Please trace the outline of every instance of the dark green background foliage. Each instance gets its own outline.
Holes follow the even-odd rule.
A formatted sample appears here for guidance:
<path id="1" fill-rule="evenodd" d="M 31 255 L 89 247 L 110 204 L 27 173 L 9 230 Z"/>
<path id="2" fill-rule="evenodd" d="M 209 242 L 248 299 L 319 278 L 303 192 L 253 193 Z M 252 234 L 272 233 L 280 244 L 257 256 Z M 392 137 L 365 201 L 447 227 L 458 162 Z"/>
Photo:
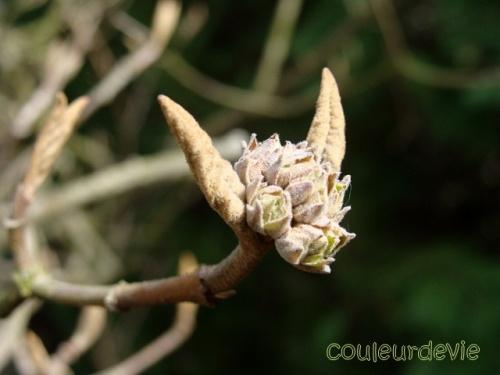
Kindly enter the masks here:
<path id="1" fill-rule="evenodd" d="M 317 93 L 322 66 L 329 66 L 338 78 L 346 114 L 348 147 L 343 169 L 354 180 L 347 201 L 353 208 L 344 225 L 358 237 L 339 254 L 331 276 L 308 275 L 289 266 L 273 251 L 239 288 L 236 296 L 212 309 L 201 308 L 197 329 L 188 343 L 148 373 L 217 374 L 293 373 L 330 374 L 500 374 L 500 260 L 498 250 L 500 239 L 500 88 L 497 70 L 500 65 L 500 2 L 489 1 L 444 0 L 396 1 L 397 14 L 411 59 L 411 64 L 391 59 L 379 27 L 365 1 L 305 1 L 278 92 L 285 97 L 305 93 L 313 98 Z M 211 210 L 189 180 L 168 184 L 155 185 L 89 207 L 98 218 L 101 234 L 118 223 L 127 230 L 127 241 L 121 244 L 127 280 L 152 278 L 174 273 L 179 252 L 192 249 L 202 263 L 221 260 L 236 243 L 233 234 Z M 152 154 L 173 143 L 154 99 L 161 92 L 178 101 L 208 128 L 213 115 L 224 108 L 186 89 L 168 72 L 156 64 L 137 79 L 112 105 L 99 111 L 79 130 L 83 135 L 106 134 L 117 161 L 135 153 Z M 211 0 L 208 21 L 194 39 L 185 45 L 175 36 L 168 50 L 178 52 L 201 72 L 230 85 L 250 88 L 274 11 L 275 1 Z M 454 343 L 461 340 L 481 346 L 478 361 L 389 362 L 327 361 L 324 351 L 329 343 L 380 343 L 422 345 L 429 341 Z M 172 307 L 159 307 L 113 316 L 112 328 L 97 346 L 104 363 L 119 359 L 150 341 L 168 327 L 173 314 Z M 281 119 L 247 115 L 238 125 L 264 138 L 275 132 L 294 142 L 304 138 L 313 113 L 312 104 L 307 111 Z M 33 323 L 52 348 L 71 331 L 77 311 L 51 303 L 38 314 Z M 142 90 L 151 102 L 131 141 L 117 119 L 128 95 L 132 90 Z M 66 91 L 73 98 L 93 86 L 98 78 L 88 62 Z M 126 12 L 148 25 L 154 2 L 130 1 Z M 91 352 L 78 364 L 77 371 L 91 371 L 96 354 Z M 116 55 L 126 53 L 118 35 L 109 40 Z M 310 70 L 299 70 L 307 56 L 313 56 Z M 456 76 L 451 84 L 446 79 L 448 73 Z M 15 22 L 29 25 L 30 18 Z"/>

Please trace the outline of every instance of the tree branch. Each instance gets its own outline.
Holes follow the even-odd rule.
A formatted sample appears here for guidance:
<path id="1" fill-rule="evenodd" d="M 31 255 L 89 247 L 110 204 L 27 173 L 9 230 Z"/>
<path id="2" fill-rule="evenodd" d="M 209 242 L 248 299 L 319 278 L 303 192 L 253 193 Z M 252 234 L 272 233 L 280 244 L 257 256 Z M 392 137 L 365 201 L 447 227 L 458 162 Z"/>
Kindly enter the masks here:
<path id="1" fill-rule="evenodd" d="M 112 310 L 125 310 L 131 308 L 182 302 L 192 302 L 203 305 L 213 305 L 217 300 L 226 298 L 234 293 L 233 288 L 252 272 L 271 246 L 265 242 L 266 246 L 260 246 L 258 252 L 239 246 L 218 264 L 208 266 L 203 265 L 196 271 L 189 274 L 154 280 L 130 283 L 122 282 L 110 286 L 77 284 L 57 280 L 45 274 L 35 276 L 30 286 L 31 292 L 41 298 L 61 303 L 75 305 L 100 305 Z"/>

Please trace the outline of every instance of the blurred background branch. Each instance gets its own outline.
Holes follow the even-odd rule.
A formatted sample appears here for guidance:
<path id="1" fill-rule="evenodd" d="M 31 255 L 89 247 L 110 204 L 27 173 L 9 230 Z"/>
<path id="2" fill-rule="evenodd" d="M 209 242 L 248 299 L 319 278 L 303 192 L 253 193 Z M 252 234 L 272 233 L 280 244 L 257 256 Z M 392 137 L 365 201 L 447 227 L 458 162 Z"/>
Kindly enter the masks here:
<path id="1" fill-rule="evenodd" d="M 409 48 L 407 44 L 393 4 L 392 0 L 369 0 L 373 12 L 385 42 L 388 53 L 394 66 L 398 73 L 411 80 L 424 84 L 432 86 L 458 89 L 480 87 L 500 86 L 500 69 L 497 68 L 477 73 L 467 73 L 452 69 L 440 67 L 422 61 L 415 56 Z"/>
<path id="2" fill-rule="evenodd" d="M 120 91 L 126 87 L 128 83 L 139 75 L 159 58 L 175 29 L 180 14 L 181 6 L 179 1 L 175 0 L 158 0 L 153 17 L 151 30 L 148 39 L 138 48 L 116 63 L 110 71 L 88 94 L 90 101 L 89 105 L 86 109 L 83 119 L 87 118 L 100 107 L 109 103 Z"/>
<path id="3" fill-rule="evenodd" d="M 82 67 L 84 61 L 84 57 L 91 47 L 100 23 L 106 12 L 117 3 L 117 0 L 100 2 L 94 1 L 67 4 L 63 12 L 68 21 L 72 35 L 64 40 L 57 40 L 49 45 L 42 75 L 41 83 L 28 100 L 20 109 L 17 115 L 12 121 L 11 130 L 14 136 L 20 138 L 26 137 L 30 134 L 35 123 L 51 104 L 57 92 L 61 91 Z"/>
<path id="4" fill-rule="evenodd" d="M 164 333 L 146 346 L 123 361 L 106 370 L 98 373 L 102 375 L 130 375 L 142 373 L 150 367 L 174 351 L 184 343 L 191 335 L 195 328 L 198 305 L 187 302 L 176 304 L 176 309 L 174 321 L 169 329 Z M 195 271 L 198 266 L 196 259 L 191 253 L 183 253 L 179 260 L 179 275 L 186 274 Z"/>
<path id="5" fill-rule="evenodd" d="M 86 352 L 92 348 L 92 347 L 99 338 L 104 330 L 106 323 L 107 312 L 106 309 L 98 306 L 88 306 L 82 308 L 74 331 L 72 335 L 65 342 L 61 343 L 55 353 L 48 359 L 49 363 L 47 374 L 55 374 L 64 373 L 66 368 L 75 362 Z"/>
<path id="6" fill-rule="evenodd" d="M 268 92 L 274 92 L 277 88 L 285 61 L 288 57 L 290 45 L 303 2 L 302 0 L 282 0 L 278 1 L 269 33 L 257 70 L 254 82 L 254 87 L 257 91 Z"/>
<path id="7" fill-rule="evenodd" d="M 0 370 L 4 369 L 16 349 L 17 345 L 22 338 L 24 334 L 32 315 L 39 309 L 41 305 L 39 301 L 35 300 L 27 300 L 22 303 L 12 312 L 8 318 L 0 320 Z"/>

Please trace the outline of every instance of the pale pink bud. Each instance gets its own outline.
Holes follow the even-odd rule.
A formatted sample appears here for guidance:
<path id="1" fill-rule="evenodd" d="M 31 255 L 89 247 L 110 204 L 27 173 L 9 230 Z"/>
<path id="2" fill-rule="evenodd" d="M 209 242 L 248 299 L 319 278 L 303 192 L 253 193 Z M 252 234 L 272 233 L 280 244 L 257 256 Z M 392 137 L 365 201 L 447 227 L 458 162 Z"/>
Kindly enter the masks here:
<path id="1" fill-rule="evenodd" d="M 289 193 L 291 197 L 292 202 L 292 206 L 296 206 L 306 201 L 313 191 L 314 185 L 311 181 L 307 180 L 303 180 L 299 181 L 295 181 L 289 184 L 286 189 Z"/>
<path id="2" fill-rule="evenodd" d="M 309 150 L 305 148 L 306 143 L 302 143 L 301 149 L 288 141 L 283 148 L 280 158 L 267 169 L 263 171 L 263 173 L 267 181 L 271 184 L 278 185 L 284 188 L 293 180 L 298 179 L 309 174 L 313 171 L 317 164 L 314 158 L 314 154 Z"/>
<path id="3" fill-rule="evenodd" d="M 329 264 L 334 261 L 333 257 L 328 257 L 324 255 L 329 245 L 327 238 L 322 230 L 312 226 L 303 224 L 299 224 L 286 233 L 281 237 L 275 241 L 276 248 L 279 254 L 287 261 L 296 267 L 310 272 L 325 273 L 329 273 L 330 269 Z"/>
<path id="4" fill-rule="evenodd" d="M 355 236 L 336 224 L 334 224 L 326 228 L 320 229 L 310 225 L 303 224 L 299 224 L 275 241 L 276 248 L 279 254 L 286 260 L 298 268 L 309 272 L 318 273 L 331 273 L 330 265 L 334 260 L 334 255 L 348 242 Z"/>
<path id="5" fill-rule="evenodd" d="M 246 206 L 247 222 L 252 229 L 257 232 L 271 237 L 275 239 L 279 237 L 291 228 L 292 212 L 291 199 L 289 193 L 277 186 L 271 186 L 260 187 L 254 194 L 252 201 Z"/>
<path id="6" fill-rule="evenodd" d="M 281 155 L 282 149 L 278 135 L 274 134 L 268 139 L 260 144 L 253 133 L 248 144 L 243 143 L 243 154 L 235 164 L 234 167 L 241 181 L 246 185 L 262 176 L 262 173 L 278 160 Z"/>
<path id="7" fill-rule="evenodd" d="M 316 163 L 308 175 L 302 177 L 299 181 L 307 181 L 311 183 L 312 188 L 307 195 L 303 196 L 304 201 L 299 205 L 293 207 L 294 220 L 300 223 L 313 224 L 324 226 L 328 224 L 327 209 L 327 176 L 324 170 Z"/>

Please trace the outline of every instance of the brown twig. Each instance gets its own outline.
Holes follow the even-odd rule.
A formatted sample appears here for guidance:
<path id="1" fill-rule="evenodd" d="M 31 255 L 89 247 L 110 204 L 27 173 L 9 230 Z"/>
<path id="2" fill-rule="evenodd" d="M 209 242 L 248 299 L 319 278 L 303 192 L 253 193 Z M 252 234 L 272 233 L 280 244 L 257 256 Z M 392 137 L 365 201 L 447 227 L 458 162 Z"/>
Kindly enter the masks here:
<path id="1" fill-rule="evenodd" d="M 253 248 L 239 246 L 218 264 L 210 266 L 201 266 L 198 271 L 184 275 L 155 280 L 131 283 L 122 282 L 112 286 L 87 285 L 64 282 L 57 280 L 47 275 L 39 275 L 32 281 L 31 290 L 33 294 L 42 298 L 65 304 L 78 305 L 101 305 L 113 310 L 125 310 L 131 308 L 183 302 L 192 302 L 204 305 L 213 305 L 217 300 L 226 298 L 234 293 L 233 288 L 253 271 L 267 251 L 270 245 L 264 241 L 255 251 L 255 243 L 252 244 Z"/>
<path id="2" fill-rule="evenodd" d="M 17 193 L 13 218 L 14 224 L 11 230 L 11 242 L 18 263 L 22 270 L 28 272 L 28 278 L 24 282 L 25 293 L 64 303 L 80 305 L 101 305 L 111 309 L 124 309 L 132 307 L 189 301 L 207 305 L 232 293 L 232 288 L 246 276 L 257 265 L 258 261 L 267 251 L 269 244 L 247 228 L 244 216 L 243 187 L 231 165 L 221 157 L 208 136 L 184 109 L 169 99 L 161 98 L 161 104 L 169 123 L 184 151 L 191 168 L 210 204 L 234 230 L 241 244 L 224 260 L 216 266 L 202 266 L 198 272 L 169 278 L 128 284 L 123 282 L 113 286 L 101 286 L 83 285 L 57 280 L 36 267 L 37 260 L 33 253 L 34 243 L 29 241 L 27 226 L 22 222 L 38 188 L 47 176 L 68 135 L 67 129 L 72 129 L 78 117 L 75 108 L 85 108 L 72 103 L 67 110 L 64 102 L 58 105 L 40 134 L 35 145 L 31 163 L 23 183 Z M 61 123 L 60 128 L 53 125 L 54 122 Z M 57 133 L 54 129 L 60 129 Z"/>

